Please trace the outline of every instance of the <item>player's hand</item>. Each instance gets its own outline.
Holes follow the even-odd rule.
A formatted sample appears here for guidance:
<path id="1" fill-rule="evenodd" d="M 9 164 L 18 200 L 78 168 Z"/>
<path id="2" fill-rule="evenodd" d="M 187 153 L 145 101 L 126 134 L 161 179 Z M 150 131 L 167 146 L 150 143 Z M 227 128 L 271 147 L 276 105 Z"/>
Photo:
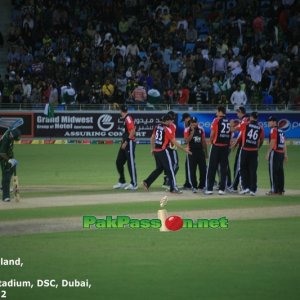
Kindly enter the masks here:
<path id="1" fill-rule="evenodd" d="M 192 152 L 190 151 L 186 148 L 184 148 L 185 152 L 190 155 L 192 155 Z"/>
<path id="2" fill-rule="evenodd" d="M 122 143 L 121 148 L 121 149 L 125 150 L 125 149 L 127 145 L 127 141 L 126 141 Z"/>
<path id="3" fill-rule="evenodd" d="M 16 167 L 14 166 L 18 165 L 18 161 L 17 160 L 12 158 L 13 159 L 9 159 L 8 162 L 11 166 L 12 167 Z"/>
<path id="4" fill-rule="evenodd" d="M 230 145 L 230 149 L 235 150 L 237 146 L 237 142 L 235 141 L 231 141 Z"/>
<path id="5" fill-rule="evenodd" d="M 288 162 L 288 156 L 286 154 L 284 157 L 284 161 L 287 162 Z"/>
<path id="6" fill-rule="evenodd" d="M 269 160 L 269 153 L 267 153 L 265 157 L 266 160 Z"/>

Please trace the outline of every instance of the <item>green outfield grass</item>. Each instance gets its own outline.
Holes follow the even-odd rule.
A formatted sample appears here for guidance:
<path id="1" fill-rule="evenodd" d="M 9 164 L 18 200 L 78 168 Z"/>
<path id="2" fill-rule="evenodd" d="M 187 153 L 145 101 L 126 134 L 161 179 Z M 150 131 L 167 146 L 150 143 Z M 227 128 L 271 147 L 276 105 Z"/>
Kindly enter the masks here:
<path id="1" fill-rule="evenodd" d="M 84 194 L 89 193 L 112 192 L 112 185 L 118 181 L 118 176 L 115 165 L 115 161 L 117 154 L 119 145 L 72 145 L 15 145 L 15 156 L 20 162 L 18 173 L 21 186 L 31 186 L 35 185 L 40 186 L 63 185 L 70 186 L 70 191 L 66 191 L 58 192 L 54 189 L 46 193 L 52 195 L 73 193 L 71 186 L 85 185 L 89 185 L 90 189 L 80 192 Z M 286 181 L 286 189 L 299 189 L 299 176 L 300 158 L 299 154 L 300 148 L 297 146 L 290 146 L 288 150 L 289 156 L 289 162 L 285 165 Z M 155 166 L 154 160 L 150 153 L 150 145 L 137 145 L 136 152 L 136 160 L 138 180 L 139 183 L 148 176 Z M 264 158 L 266 151 L 266 147 L 263 147 L 260 152 L 258 175 L 258 184 L 259 188 L 269 188 L 269 180 L 267 162 Z M 183 184 L 184 180 L 184 154 L 179 150 L 180 158 L 180 168 L 177 177 L 178 185 Z M 23 193 L 23 197 L 27 195 L 31 197 L 35 195 L 40 197 L 44 193 L 38 190 Z M 153 184 L 153 190 L 160 188 L 162 183 L 162 177 Z M 235 153 L 230 156 L 232 167 Z M 129 181 L 128 173 L 126 169 L 127 181 Z"/>
<path id="2" fill-rule="evenodd" d="M 24 264 L 23 268 L 0 266 L 0 281 L 13 279 L 31 281 L 34 285 L 37 279 L 55 279 L 59 285 L 61 279 L 74 280 L 88 280 L 92 285 L 92 289 L 78 288 L 0 288 L 0 297 L 5 289 L 7 299 L 20 300 L 65 300 L 102 299 L 115 300 L 156 299 L 163 300 L 200 299 L 273 300 L 300 299 L 300 258 L 299 254 L 300 240 L 299 230 L 300 218 L 229 221 L 229 227 L 225 229 L 183 229 L 177 232 L 160 233 L 158 229 L 123 229 L 85 230 L 70 232 L 1 236 L 0 257 L 9 259 L 20 257 Z M 118 179 L 115 162 L 119 145 L 15 145 L 15 156 L 20 162 L 18 169 L 22 197 L 45 196 L 82 195 L 82 205 L 61 207 L 10 209 L 0 210 L 0 233 L 10 224 L 1 222 L 6 221 L 26 220 L 19 226 L 30 227 L 29 219 L 62 218 L 76 216 L 81 225 L 83 215 L 128 215 L 136 213 L 156 213 L 159 203 L 154 201 L 114 204 L 84 205 L 84 194 L 95 194 L 116 193 L 116 197 L 121 197 L 122 193 L 132 193 L 128 191 L 113 191 L 112 186 Z M 268 197 L 240 197 L 236 195 L 230 198 L 205 198 L 188 200 L 168 201 L 168 211 L 234 208 L 251 207 L 256 208 L 299 204 L 300 196 Z M 286 189 L 299 189 L 300 148 L 296 146 L 289 146 L 289 162 L 285 165 L 286 180 Z M 155 164 L 150 152 L 150 145 L 137 145 L 136 156 L 138 179 L 140 183 L 153 169 Z M 258 176 L 258 188 L 269 188 L 269 181 L 267 163 L 264 158 L 267 147 L 263 147 L 260 153 Z M 184 183 L 184 154 L 180 152 L 180 170 L 178 174 L 178 184 Z M 161 191 L 162 177 L 154 183 L 150 190 Z"/>
<path id="3" fill-rule="evenodd" d="M 29 280 L 35 283 L 37 279 L 55 279 L 59 283 L 61 279 L 89 279 L 92 289 L 68 288 L 7 288 L 7 299 L 41 299 L 45 300 L 88 299 L 159 299 L 164 300 L 191 299 L 260 299 L 265 300 L 272 299 L 299 299 L 300 291 L 299 278 L 300 258 L 299 254 L 300 238 L 298 231 L 300 224 L 300 218 L 289 219 L 238 221 L 230 221 L 228 229 L 215 230 L 195 229 L 187 229 L 176 232 L 161 233 L 156 230 L 127 229 L 117 230 L 89 230 L 78 232 L 33 235 L 10 237 L 1 237 L 0 249 L 14 258 L 21 257 L 24 264 L 23 268 L 9 267 L 1 275 L 2 281 L 14 278 L 21 280 Z"/>
<path id="4" fill-rule="evenodd" d="M 8 210 L 0 210 L 0 221 L 47 218 L 82 217 L 84 215 L 94 215 L 98 216 L 109 215 L 118 215 L 144 213 L 151 213 L 156 212 L 159 208 L 159 201 L 150 201 L 148 202 L 118 203 L 108 204 L 87 205 L 52 207 L 33 208 Z M 298 196 L 270 197 L 237 197 L 228 198 L 214 199 L 208 198 L 199 200 L 195 199 L 191 200 L 183 200 L 169 201 L 167 207 L 169 211 L 186 211 L 199 210 L 222 209 L 240 208 L 261 207 L 266 207 L 290 205 L 295 205 L 300 203 L 300 197 Z"/>

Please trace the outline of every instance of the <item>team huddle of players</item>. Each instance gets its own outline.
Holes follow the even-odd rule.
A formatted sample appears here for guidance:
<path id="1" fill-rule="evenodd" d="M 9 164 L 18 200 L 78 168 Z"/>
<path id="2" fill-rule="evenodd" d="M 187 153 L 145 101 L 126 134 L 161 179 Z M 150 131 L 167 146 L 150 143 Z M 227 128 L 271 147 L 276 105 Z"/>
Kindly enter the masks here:
<path id="1" fill-rule="evenodd" d="M 168 188 L 171 193 L 183 193 L 176 183 L 176 174 L 179 168 L 177 149 L 186 152 L 185 172 L 187 177 L 182 189 L 189 189 L 194 193 L 202 191 L 207 195 L 211 195 L 216 184 L 216 174 L 218 173 L 218 182 L 217 187 L 219 195 L 223 195 L 227 192 L 256 195 L 257 185 L 258 152 L 264 141 L 264 129 L 259 125 L 257 112 L 252 112 L 248 117 L 244 107 L 238 107 L 237 114 L 239 121 L 229 120 L 226 116 L 226 108 L 222 106 L 217 106 L 216 117 L 212 122 L 209 141 L 211 145 L 209 154 L 204 130 L 195 117 L 191 117 L 189 113 L 184 113 L 181 120 L 184 124 L 184 138 L 187 146 L 183 147 L 176 140 L 175 112 L 171 111 L 162 117 L 159 123 L 154 127 L 151 139 L 151 150 L 157 166 L 142 183 L 144 188 L 148 191 L 152 183 L 164 172 L 165 176 L 163 186 Z M 124 132 L 116 163 L 119 174 L 119 182 L 113 188 L 123 188 L 129 190 L 137 190 L 137 185 L 135 159 L 135 129 L 133 117 L 129 114 L 126 106 L 121 106 L 121 116 L 124 121 Z M 287 151 L 284 132 L 278 128 L 276 118 L 271 116 L 267 119 L 270 130 L 269 146 L 265 157 L 269 162 L 269 171 L 271 188 L 267 195 L 284 195 L 284 174 L 283 163 L 287 158 Z M 234 175 L 232 179 L 228 158 L 231 150 L 236 150 L 234 169 Z M 124 166 L 127 161 L 131 181 L 129 185 L 125 184 Z M 238 131 L 238 137 L 234 138 L 234 131 Z M 196 177 L 199 169 L 199 178 Z"/>

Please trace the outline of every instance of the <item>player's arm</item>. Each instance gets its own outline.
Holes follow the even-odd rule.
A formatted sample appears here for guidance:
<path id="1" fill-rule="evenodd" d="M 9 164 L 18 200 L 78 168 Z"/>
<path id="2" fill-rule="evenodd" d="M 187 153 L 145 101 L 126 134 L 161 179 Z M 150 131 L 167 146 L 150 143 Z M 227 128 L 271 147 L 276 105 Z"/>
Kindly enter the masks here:
<path id="1" fill-rule="evenodd" d="M 183 151 L 191 155 L 192 153 L 187 149 L 189 148 L 185 148 L 180 145 L 176 140 L 174 135 L 170 130 L 168 127 L 167 131 L 165 128 L 165 132 L 166 136 L 171 142 L 172 143 L 178 148 Z"/>
<path id="2" fill-rule="evenodd" d="M 286 144 L 285 142 L 284 149 L 284 160 L 287 162 L 288 161 L 287 148 Z"/>
<path id="3" fill-rule="evenodd" d="M 215 118 L 212 123 L 211 125 L 210 140 L 211 145 L 212 145 L 216 135 L 218 128 L 218 121 L 220 121 L 216 118 Z"/>
<path id="4" fill-rule="evenodd" d="M 212 129 L 210 135 L 210 142 L 212 145 L 216 134 L 216 131 Z"/>
<path id="5" fill-rule="evenodd" d="M 4 160 L 9 160 L 9 156 L 5 153 L 0 153 L 0 158 L 2 158 Z"/>
<path id="6" fill-rule="evenodd" d="M 134 127 L 130 129 L 129 132 L 129 139 L 134 139 L 135 133 L 136 133 L 135 128 L 136 127 Z"/>
<path id="7" fill-rule="evenodd" d="M 130 140 L 134 139 L 135 132 L 135 128 L 134 123 L 132 119 L 128 117 L 127 116 L 125 121 L 128 132 L 128 138 L 127 136 L 125 140 L 124 138 L 123 144 L 122 142 L 121 148 L 124 150 L 128 144 L 128 140 Z"/>
<path id="8" fill-rule="evenodd" d="M 201 138 L 203 150 L 205 155 L 205 158 L 208 158 L 207 141 L 206 143 L 205 132 L 203 129 L 202 134 L 202 138 Z"/>
<path id="9" fill-rule="evenodd" d="M 10 157 L 9 156 L 6 150 L 7 148 L 8 150 L 9 145 L 6 139 L 2 139 L 0 145 L 0 158 L 4 160 L 8 161 Z"/>
<path id="10" fill-rule="evenodd" d="M 242 133 L 241 131 L 235 141 L 232 139 L 231 140 L 230 148 L 233 150 L 235 150 L 238 144 L 239 145 L 241 143 L 242 139 Z"/>
<path id="11" fill-rule="evenodd" d="M 190 155 L 193 153 L 191 152 L 186 148 L 182 147 L 175 139 L 176 138 L 172 138 L 170 141 L 175 145 L 178 146 L 176 147 L 183 151 L 189 154 Z"/>
<path id="12" fill-rule="evenodd" d="M 265 136 L 263 128 L 261 128 L 261 130 L 259 142 L 259 147 L 260 149 L 263 144 Z"/>
<path id="13" fill-rule="evenodd" d="M 152 154 L 155 148 L 155 137 L 154 132 L 151 136 L 150 141 L 151 148 L 151 152 Z"/>
<path id="14" fill-rule="evenodd" d="M 189 127 L 185 129 L 184 134 L 184 138 L 187 144 L 192 140 L 194 133 L 194 129 L 193 127 Z"/>
<path id="15" fill-rule="evenodd" d="M 231 119 L 230 122 L 230 131 L 233 132 L 237 131 L 241 131 L 241 124 L 242 124 L 241 122 L 237 124 L 236 124 L 235 120 Z"/>
<path id="16" fill-rule="evenodd" d="M 126 116 L 125 122 L 126 124 L 127 130 L 129 134 L 128 138 L 130 139 L 134 139 L 135 133 L 135 129 L 134 120 L 130 117 L 132 116 Z"/>
<path id="17" fill-rule="evenodd" d="M 269 156 L 275 144 L 275 139 L 271 139 L 269 145 L 266 156 L 265 157 L 266 160 L 270 159 L 269 158 Z"/>
<path id="18" fill-rule="evenodd" d="M 7 163 L 10 164 L 10 167 L 15 167 L 18 163 L 19 162 L 15 159 L 10 157 L 7 153 L 3 152 L 0 152 L 0 159 L 4 160 L 6 164 Z"/>

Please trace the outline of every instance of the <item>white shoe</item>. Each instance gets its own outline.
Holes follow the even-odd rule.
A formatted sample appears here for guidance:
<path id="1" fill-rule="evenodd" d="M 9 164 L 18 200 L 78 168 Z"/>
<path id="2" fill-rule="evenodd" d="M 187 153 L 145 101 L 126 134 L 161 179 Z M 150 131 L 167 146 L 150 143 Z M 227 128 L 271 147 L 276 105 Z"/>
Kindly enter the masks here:
<path id="1" fill-rule="evenodd" d="M 138 188 L 138 186 L 135 186 L 131 184 L 130 184 L 123 189 L 128 190 L 137 190 Z"/>
<path id="2" fill-rule="evenodd" d="M 2 200 L 5 202 L 10 202 L 10 198 L 6 198 Z"/>
<path id="3" fill-rule="evenodd" d="M 196 188 L 192 188 L 192 191 L 193 193 L 197 193 L 198 191 Z"/>
<path id="4" fill-rule="evenodd" d="M 212 195 L 213 193 L 213 191 L 209 191 L 207 190 L 203 193 L 207 195 Z"/>
<path id="5" fill-rule="evenodd" d="M 256 193 L 251 191 L 250 192 L 251 197 L 252 196 L 256 196 Z"/>
<path id="6" fill-rule="evenodd" d="M 231 193 L 238 193 L 238 192 L 237 188 L 236 190 L 231 187 L 229 187 L 225 189 L 227 190 L 227 191 Z"/>
<path id="7" fill-rule="evenodd" d="M 238 193 L 241 195 L 244 195 L 250 192 L 251 191 L 247 188 L 247 189 L 242 190 Z"/>
<path id="8" fill-rule="evenodd" d="M 117 189 L 124 188 L 128 185 L 125 183 L 121 183 L 119 182 L 113 186 L 113 189 Z"/>
<path id="9" fill-rule="evenodd" d="M 222 190 L 219 190 L 218 193 L 220 195 L 225 195 L 227 193 Z"/>
<path id="10" fill-rule="evenodd" d="M 181 194 L 184 192 L 176 187 L 172 190 L 169 191 L 172 193 L 177 194 Z"/>

